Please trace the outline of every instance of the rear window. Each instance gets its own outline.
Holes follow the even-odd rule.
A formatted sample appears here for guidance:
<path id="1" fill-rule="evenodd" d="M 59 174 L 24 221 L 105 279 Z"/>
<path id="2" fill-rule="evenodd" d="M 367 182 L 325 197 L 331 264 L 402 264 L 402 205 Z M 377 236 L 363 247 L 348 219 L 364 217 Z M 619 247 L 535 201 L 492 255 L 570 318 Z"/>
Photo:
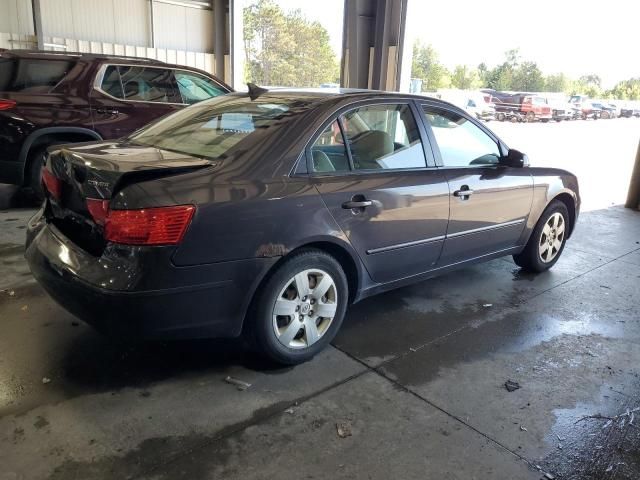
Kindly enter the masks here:
<path id="1" fill-rule="evenodd" d="M 235 152 L 243 153 L 264 142 L 281 138 L 279 131 L 304 112 L 308 111 L 310 102 L 272 96 L 251 101 L 248 97 L 226 96 L 203 102 L 180 111 L 146 127 L 129 138 L 135 143 L 206 158 L 228 158 Z"/>
<path id="2" fill-rule="evenodd" d="M 0 91 L 7 92 L 32 93 L 47 93 L 51 92 L 72 68 L 74 62 L 66 60 L 13 59 L 0 59 Z"/>

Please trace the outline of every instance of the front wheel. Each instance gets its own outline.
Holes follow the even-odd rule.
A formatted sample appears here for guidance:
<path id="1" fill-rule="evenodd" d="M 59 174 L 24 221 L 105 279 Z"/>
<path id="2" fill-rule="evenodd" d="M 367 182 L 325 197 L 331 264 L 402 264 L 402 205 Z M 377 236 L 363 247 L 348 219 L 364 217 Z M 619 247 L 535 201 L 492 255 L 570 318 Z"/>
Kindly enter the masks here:
<path id="1" fill-rule="evenodd" d="M 525 270 L 533 272 L 542 272 L 551 268 L 558 260 L 564 249 L 569 228 L 569 216 L 567 207 L 562 201 L 554 200 L 549 205 L 541 216 L 532 233 L 527 244 L 521 253 L 513 256 L 515 263 Z"/>
<path id="2" fill-rule="evenodd" d="M 291 365 L 301 363 L 310 359 L 324 348 L 334 338 L 342 323 L 346 310 L 349 296 L 347 279 L 343 270 L 335 258 L 320 250 L 310 249 L 300 251 L 284 261 L 259 289 L 248 327 L 247 334 L 251 336 L 254 344 L 267 358 L 278 363 Z"/>

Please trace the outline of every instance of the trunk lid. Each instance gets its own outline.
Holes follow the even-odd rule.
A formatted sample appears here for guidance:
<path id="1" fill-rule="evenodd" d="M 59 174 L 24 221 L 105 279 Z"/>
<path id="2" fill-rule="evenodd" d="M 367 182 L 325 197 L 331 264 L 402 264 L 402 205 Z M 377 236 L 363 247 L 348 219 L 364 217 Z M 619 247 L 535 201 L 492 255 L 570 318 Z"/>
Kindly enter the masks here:
<path id="1" fill-rule="evenodd" d="M 110 199 L 124 184 L 181 173 L 187 171 L 214 165 L 215 161 L 195 157 L 180 153 L 176 153 L 147 146 L 114 142 L 106 142 L 98 144 L 92 143 L 84 145 L 62 146 L 50 150 L 48 168 L 68 186 L 64 190 L 72 190 L 83 198 Z"/>
<path id="2" fill-rule="evenodd" d="M 45 213 L 48 220 L 73 242 L 90 253 L 100 256 L 106 245 L 103 234 L 103 226 L 96 222 L 88 207 L 88 200 L 104 201 L 105 209 L 110 199 L 122 188 L 133 183 L 179 174 L 215 165 L 216 161 L 199 158 L 146 146 L 115 142 L 79 144 L 51 148 L 45 168 L 61 183 L 59 197 L 46 192 Z"/>

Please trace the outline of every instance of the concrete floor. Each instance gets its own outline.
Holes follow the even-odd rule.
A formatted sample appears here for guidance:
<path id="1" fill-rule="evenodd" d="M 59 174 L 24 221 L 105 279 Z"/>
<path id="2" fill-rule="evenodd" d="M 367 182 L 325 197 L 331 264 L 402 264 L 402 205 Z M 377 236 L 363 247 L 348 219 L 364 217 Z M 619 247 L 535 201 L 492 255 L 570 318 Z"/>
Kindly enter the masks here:
<path id="1" fill-rule="evenodd" d="M 640 479 L 640 212 L 606 207 L 624 198 L 638 135 L 639 120 L 620 120 L 550 124 L 490 124 L 511 145 L 531 154 L 532 165 L 556 165 L 578 172 L 586 209 L 560 261 L 552 271 L 539 275 L 523 274 L 508 257 L 372 298 L 353 306 L 333 346 L 307 364 L 293 368 L 269 368 L 235 341 L 208 341 L 134 345 L 108 341 L 55 305 L 33 281 L 22 256 L 25 222 L 33 212 L 11 186 L 0 186 L 0 210 L 0 234 L 0 480 L 134 478 L 138 479 L 269 478 L 478 479 L 542 479 L 546 473 L 558 479 Z M 252 384 L 242 392 L 223 380 L 229 375 Z M 522 387 L 509 393 L 503 385 L 509 379 Z M 337 423 L 345 437 L 338 436 Z"/>
<path id="2" fill-rule="evenodd" d="M 350 478 L 541 479 L 546 472 L 563 479 L 638 479 L 640 469 L 640 213 L 617 207 L 585 213 L 556 268 L 542 275 L 523 274 L 508 257 L 370 299 L 353 306 L 334 345 L 311 362 L 294 368 L 269 369 L 235 342 L 205 341 L 131 346 L 108 341 L 55 305 L 29 276 L 20 247 L 30 209 L 0 212 L 0 352 L 0 479 L 209 478 Z M 223 380 L 229 375 L 252 384 L 243 392 Z M 510 393 L 503 387 L 507 379 L 519 382 L 521 388 Z M 340 438 L 335 425 L 343 423 L 352 435 Z"/>

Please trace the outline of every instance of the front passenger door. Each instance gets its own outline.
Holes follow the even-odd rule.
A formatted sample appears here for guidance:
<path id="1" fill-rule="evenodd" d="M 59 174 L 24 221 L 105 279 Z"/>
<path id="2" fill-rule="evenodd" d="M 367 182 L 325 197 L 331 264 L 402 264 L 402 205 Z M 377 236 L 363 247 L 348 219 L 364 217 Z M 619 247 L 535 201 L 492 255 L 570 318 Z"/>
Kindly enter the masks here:
<path id="1" fill-rule="evenodd" d="M 447 178 L 449 186 L 450 217 L 442 254 L 439 263 L 440 267 L 502 251 L 517 246 L 530 211 L 533 193 L 533 180 L 528 168 L 509 167 L 500 163 L 503 153 L 497 141 L 480 127 L 463 115 L 452 110 L 426 105 L 422 105 L 427 123 L 435 138 L 437 160 Z"/>

